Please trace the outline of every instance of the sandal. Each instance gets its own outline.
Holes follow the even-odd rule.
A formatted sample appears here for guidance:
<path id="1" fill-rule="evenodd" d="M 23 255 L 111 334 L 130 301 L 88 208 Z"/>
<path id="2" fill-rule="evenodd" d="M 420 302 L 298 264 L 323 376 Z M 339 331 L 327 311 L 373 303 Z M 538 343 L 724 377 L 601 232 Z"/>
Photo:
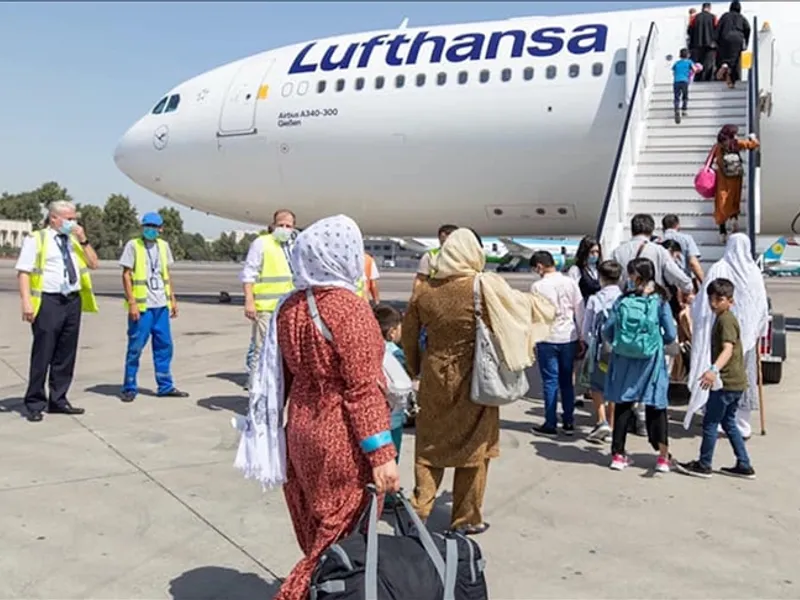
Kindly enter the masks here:
<path id="1" fill-rule="evenodd" d="M 463 535 L 478 535 L 486 531 L 490 526 L 489 522 L 484 522 L 477 525 L 469 525 L 455 529 L 454 532 L 459 533 Z"/>

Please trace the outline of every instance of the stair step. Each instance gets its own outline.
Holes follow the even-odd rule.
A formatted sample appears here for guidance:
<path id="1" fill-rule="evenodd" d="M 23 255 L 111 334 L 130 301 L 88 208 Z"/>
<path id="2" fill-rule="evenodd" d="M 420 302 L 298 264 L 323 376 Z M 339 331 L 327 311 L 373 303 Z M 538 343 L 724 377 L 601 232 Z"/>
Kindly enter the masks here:
<path id="1" fill-rule="evenodd" d="M 703 216 L 712 217 L 714 212 L 714 204 L 712 199 L 704 199 L 688 200 L 682 199 L 668 200 L 662 200 L 655 202 L 636 198 L 630 200 L 630 210 L 632 214 L 643 213 L 652 214 L 656 219 L 656 215 L 662 217 L 667 214 L 672 214 L 692 216 Z"/>
<path id="2" fill-rule="evenodd" d="M 724 116 L 720 117 L 698 117 L 690 109 L 689 113 L 685 116 L 682 116 L 682 121 L 679 127 L 687 127 L 702 126 L 714 128 L 718 132 L 724 125 L 733 124 L 739 127 L 740 134 L 748 131 L 745 117 L 733 118 Z M 649 115 L 645 122 L 647 128 L 656 127 L 677 127 L 674 121 L 673 111 L 666 114 L 660 113 L 656 115 Z"/>
<path id="3" fill-rule="evenodd" d="M 689 100 L 696 99 L 726 99 L 737 100 L 743 103 L 747 101 L 748 95 L 746 89 L 736 90 L 728 90 L 726 87 L 723 91 L 698 89 L 690 85 L 689 92 Z M 655 88 L 651 95 L 651 100 L 664 101 L 664 100 L 672 102 L 674 95 L 672 88 L 663 90 Z"/>
<path id="4" fill-rule="evenodd" d="M 645 162 L 657 160 L 663 162 L 668 156 L 670 161 L 681 162 L 686 162 L 692 160 L 700 161 L 701 163 L 705 161 L 712 145 L 707 143 L 702 144 L 689 141 L 670 146 L 660 145 L 653 146 L 645 145 L 640 154 L 639 162 Z M 746 164 L 748 152 L 742 152 L 741 155 Z"/>
<path id="5" fill-rule="evenodd" d="M 690 227 L 685 223 L 683 218 L 681 218 L 681 231 L 692 236 L 695 242 L 701 250 L 702 258 L 705 259 L 709 258 L 703 249 L 711 249 L 719 247 L 721 256 L 721 252 L 724 247 L 720 244 L 718 230 L 712 219 L 706 217 L 703 228 L 697 227 Z M 660 229 L 660 216 L 656 221 L 657 228 L 656 235 L 660 236 L 663 232 Z M 623 239 L 630 239 L 630 230 L 626 228 L 623 235 Z M 686 217 L 688 219 L 692 219 L 696 220 L 698 218 Z M 746 220 L 741 223 L 746 223 Z"/>
<path id="6" fill-rule="evenodd" d="M 690 94 L 689 99 L 688 106 L 709 107 L 714 107 L 729 106 L 740 107 L 745 110 L 747 106 L 746 99 L 726 97 L 695 97 Z M 665 107 L 670 107 L 674 106 L 674 97 L 665 98 L 667 97 L 652 96 L 650 102 L 650 106 Z"/>
<path id="7" fill-rule="evenodd" d="M 647 130 L 648 139 L 664 137 L 679 137 L 685 139 L 694 139 L 706 141 L 715 142 L 719 131 L 719 127 L 705 125 L 700 122 L 693 124 L 682 121 L 681 125 L 673 122 L 671 125 L 658 125 L 652 126 L 648 123 Z"/>
<path id="8" fill-rule="evenodd" d="M 684 137 L 672 136 L 670 137 L 648 136 L 645 141 L 645 151 L 652 149 L 659 149 L 674 148 L 689 151 L 695 150 L 699 151 L 704 149 L 706 153 L 716 141 L 715 136 L 710 139 L 699 137 Z M 748 153 L 743 150 L 742 155 L 743 157 Z"/>
<path id="9" fill-rule="evenodd" d="M 689 165 L 683 168 L 683 172 L 674 172 L 663 174 L 654 174 L 642 173 L 637 169 L 633 182 L 632 193 L 635 195 L 638 189 L 655 190 L 662 190 L 668 194 L 675 190 L 694 189 L 694 178 L 699 169 L 698 165 Z M 747 190 L 747 182 L 743 181 L 743 191 Z"/>
<path id="10" fill-rule="evenodd" d="M 636 165 L 635 176 L 637 181 L 644 177 L 689 177 L 692 182 L 700 167 L 697 162 L 693 161 L 678 163 L 671 160 L 662 162 L 640 162 Z"/>
<path id="11" fill-rule="evenodd" d="M 735 122 L 740 122 L 747 119 L 747 109 L 741 106 L 707 107 L 700 107 L 691 107 L 691 115 L 695 117 L 704 118 L 726 118 Z M 648 112 L 647 119 L 672 117 L 674 110 L 673 105 L 668 105 L 663 107 L 650 107 Z"/>
<path id="12" fill-rule="evenodd" d="M 648 202 L 661 202 L 668 203 L 674 201 L 691 201 L 708 203 L 709 201 L 699 196 L 692 184 L 687 186 L 679 186 L 666 184 L 642 186 L 635 183 L 632 188 L 630 194 L 631 202 L 643 201 Z M 742 191 L 742 198 L 746 198 L 747 190 L 747 186 L 744 185 Z"/>
<path id="13" fill-rule="evenodd" d="M 731 89 L 727 88 L 726 82 L 719 81 L 703 82 L 698 81 L 690 84 L 690 88 L 700 91 L 719 91 L 736 93 L 747 89 L 742 87 Z M 670 91 L 674 88 L 671 81 L 669 82 L 657 82 L 654 86 L 654 92 L 665 91 L 665 90 Z"/>

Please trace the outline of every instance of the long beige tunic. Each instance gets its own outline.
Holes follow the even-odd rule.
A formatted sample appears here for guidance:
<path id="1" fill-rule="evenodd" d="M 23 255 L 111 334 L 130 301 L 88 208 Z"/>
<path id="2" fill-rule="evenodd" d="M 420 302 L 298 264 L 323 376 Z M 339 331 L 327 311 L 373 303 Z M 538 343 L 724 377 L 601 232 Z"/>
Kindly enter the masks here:
<path id="1" fill-rule="evenodd" d="M 410 302 L 403 324 L 402 341 L 408 367 L 414 377 L 421 373 L 418 400 L 420 411 L 416 418 L 416 437 L 415 452 L 416 462 L 435 467 L 472 467 L 482 465 L 485 460 L 499 456 L 499 408 L 476 405 L 470 399 L 470 388 L 475 347 L 476 326 L 473 305 L 473 276 L 430 281 L 421 283 Z M 419 348 L 419 333 L 423 325 L 427 330 L 427 347 L 423 354 Z M 483 314 L 488 326 L 487 312 L 484 304 Z"/>

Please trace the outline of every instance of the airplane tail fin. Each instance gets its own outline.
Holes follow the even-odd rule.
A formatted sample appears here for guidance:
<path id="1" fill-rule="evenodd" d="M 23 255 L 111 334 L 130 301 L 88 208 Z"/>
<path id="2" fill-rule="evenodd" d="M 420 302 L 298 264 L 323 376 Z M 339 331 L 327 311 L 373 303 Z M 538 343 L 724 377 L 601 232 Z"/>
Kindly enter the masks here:
<path id="1" fill-rule="evenodd" d="M 776 240 L 773 244 L 769 246 L 762 256 L 764 262 L 769 262 L 780 261 L 782 258 L 787 245 L 795 246 L 798 245 L 794 238 L 789 238 L 782 236 Z"/>

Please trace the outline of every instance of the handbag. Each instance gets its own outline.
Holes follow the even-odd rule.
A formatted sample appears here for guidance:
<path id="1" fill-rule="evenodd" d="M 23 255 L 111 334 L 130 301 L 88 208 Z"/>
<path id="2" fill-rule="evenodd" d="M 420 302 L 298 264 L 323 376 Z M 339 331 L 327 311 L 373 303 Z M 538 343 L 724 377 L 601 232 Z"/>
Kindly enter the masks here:
<path id="1" fill-rule="evenodd" d="M 495 336 L 486 325 L 482 317 L 481 289 L 480 275 L 476 275 L 473 284 L 473 294 L 476 334 L 470 397 L 474 403 L 486 406 L 502 406 L 523 398 L 528 391 L 529 385 L 525 370 L 515 371 L 508 369 L 502 357 L 499 345 Z"/>
<path id="2" fill-rule="evenodd" d="M 716 172 L 710 167 L 713 159 L 716 146 L 711 148 L 704 166 L 697 173 L 694 180 L 694 185 L 695 189 L 700 196 L 707 199 L 715 197 L 717 183 L 716 178 Z"/>

